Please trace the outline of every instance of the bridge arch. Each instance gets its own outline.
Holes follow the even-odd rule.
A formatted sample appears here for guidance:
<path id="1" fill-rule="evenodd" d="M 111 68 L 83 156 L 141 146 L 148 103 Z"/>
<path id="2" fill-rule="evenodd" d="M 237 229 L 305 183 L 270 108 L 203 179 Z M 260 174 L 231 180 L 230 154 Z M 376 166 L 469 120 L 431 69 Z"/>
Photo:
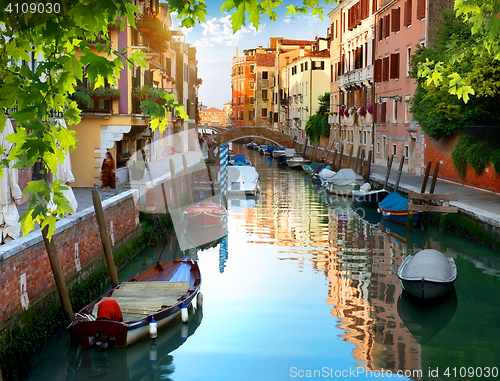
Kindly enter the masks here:
<path id="1" fill-rule="evenodd" d="M 222 131 L 213 137 L 220 143 L 232 142 L 233 141 L 244 138 L 258 138 L 266 140 L 276 145 L 281 146 L 286 146 L 292 148 L 295 142 L 291 137 L 280 132 L 264 127 L 236 127 Z"/>

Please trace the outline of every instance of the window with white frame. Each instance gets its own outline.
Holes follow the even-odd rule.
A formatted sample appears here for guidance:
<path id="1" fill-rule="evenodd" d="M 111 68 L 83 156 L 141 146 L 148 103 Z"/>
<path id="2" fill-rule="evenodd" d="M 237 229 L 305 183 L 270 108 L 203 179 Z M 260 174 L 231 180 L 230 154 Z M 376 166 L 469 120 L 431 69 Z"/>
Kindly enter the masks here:
<path id="1" fill-rule="evenodd" d="M 398 112 L 397 114 L 398 108 L 398 103 L 394 98 L 393 101 L 393 107 L 392 122 L 393 124 L 397 124 L 398 122 L 397 117 L 398 119 Z"/>
<path id="2" fill-rule="evenodd" d="M 396 158 L 397 154 L 397 145 L 395 144 L 392 145 L 393 150 L 392 151 L 392 156 L 393 154 Z"/>
<path id="3" fill-rule="evenodd" d="M 268 109 L 266 108 L 262 108 L 262 116 L 263 118 L 267 118 L 268 114 Z"/>
<path id="4" fill-rule="evenodd" d="M 409 124 L 410 122 L 410 95 L 405 95 L 405 124 Z"/>
<path id="5" fill-rule="evenodd" d="M 404 147 L 404 157 L 407 158 L 409 157 L 409 147 L 410 146 L 406 145 Z"/>
<path id="6" fill-rule="evenodd" d="M 255 85 L 254 82 L 255 81 L 250 81 L 250 83 L 249 87 L 252 91 L 253 90 Z"/>
<path id="7" fill-rule="evenodd" d="M 411 58 L 411 46 L 407 48 L 406 71 L 406 77 L 409 77 L 410 66 Z"/>
<path id="8" fill-rule="evenodd" d="M 380 142 L 377 142 L 377 153 L 380 153 Z"/>
<path id="9" fill-rule="evenodd" d="M 250 73 L 253 74 L 254 72 L 254 65 L 252 65 L 254 64 L 250 65 Z"/>
<path id="10" fill-rule="evenodd" d="M 262 71 L 262 78 L 263 80 L 267 80 L 268 78 L 268 71 Z"/>
<path id="11" fill-rule="evenodd" d="M 366 145 L 367 143 L 367 131 L 364 131 L 363 134 L 363 144 Z"/>

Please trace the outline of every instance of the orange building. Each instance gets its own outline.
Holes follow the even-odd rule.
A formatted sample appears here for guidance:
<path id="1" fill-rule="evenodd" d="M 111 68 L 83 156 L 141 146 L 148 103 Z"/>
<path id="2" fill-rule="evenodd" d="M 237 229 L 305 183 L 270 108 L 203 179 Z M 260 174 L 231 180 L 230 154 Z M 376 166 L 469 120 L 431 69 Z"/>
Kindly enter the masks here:
<path id="1" fill-rule="evenodd" d="M 200 125 L 205 126 L 218 126 L 225 127 L 227 123 L 227 117 L 224 111 L 214 107 L 212 107 L 205 110 L 200 110 Z"/>
<path id="2" fill-rule="evenodd" d="M 238 56 L 238 49 L 236 49 L 236 55 L 232 61 L 232 100 L 234 123 L 235 127 L 242 126 L 255 126 L 255 121 L 254 103 L 255 89 L 255 49 L 245 50 L 243 56 Z"/>

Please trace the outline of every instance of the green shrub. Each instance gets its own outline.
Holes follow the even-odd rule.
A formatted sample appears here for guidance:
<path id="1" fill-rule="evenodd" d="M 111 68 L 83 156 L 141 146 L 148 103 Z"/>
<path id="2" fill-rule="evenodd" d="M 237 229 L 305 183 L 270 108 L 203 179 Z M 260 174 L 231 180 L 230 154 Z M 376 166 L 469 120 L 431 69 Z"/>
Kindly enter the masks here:
<path id="1" fill-rule="evenodd" d="M 487 142 L 483 141 L 479 141 L 468 147 L 466 155 L 467 155 L 467 161 L 474 169 L 477 174 L 480 175 L 483 173 L 486 166 L 491 161 L 492 149 L 491 145 Z"/>
<path id="2" fill-rule="evenodd" d="M 493 151 L 492 156 L 492 162 L 496 173 L 500 175 L 500 149 L 497 149 Z"/>
<path id="3" fill-rule="evenodd" d="M 467 150 L 470 144 L 470 138 L 463 135 L 460 141 L 456 145 L 451 155 L 453 162 L 455 168 L 462 179 L 465 179 L 466 175 L 467 167 Z"/>

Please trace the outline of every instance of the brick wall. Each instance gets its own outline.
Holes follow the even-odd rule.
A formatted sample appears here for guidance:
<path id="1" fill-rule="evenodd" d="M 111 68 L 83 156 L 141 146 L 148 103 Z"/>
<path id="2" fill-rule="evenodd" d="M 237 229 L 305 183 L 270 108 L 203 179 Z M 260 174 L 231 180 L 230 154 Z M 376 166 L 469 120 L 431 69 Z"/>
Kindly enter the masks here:
<path id="1" fill-rule="evenodd" d="M 24 240 L 20 238 L 0 247 L 0 287 L 2 291 L 0 295 L 0 326 L 11 316 L 21 310 L 21 278 L 25 273 L 26 279 L 26 289 L 30 304 L 35 302 L 55 288 L 55 283 L 41 233 L 39 231 L 28 234 Z M 103 258 L 103 250 L 93 206 L 59 221 L 56 225 L 57 229 L 52 239 L 55 244 L 65 278 L 70 279 L 96 259 Z M 103 206 L 108 232 L 113 246 L 131 234 L 138 226 L 138 193 L 135 189 L 113 197 L 103 202 Z M 76 249 L 80 265 L 77 270 Z"/>
<path id="2" fill-rule="evenodd" d="M 460 177 L 456 171 L 452 161 L 451 154 L 455 146 L 459 139 L 459 136 L 453 136 L 435 141 L 431 139 L 426 139 L 426 145 L 424 153 L 426 163 L 430 161 L 434 163 L 440 162 L 439 177 L 440 178 L 471 186 L 496 192 L 500 192 L 500 175 L 497 175 L 491 163 L 487 165 L 485 170 L 482 175 L 477 175 L 473 168 L 468 164 L 465 181 Z"/>

